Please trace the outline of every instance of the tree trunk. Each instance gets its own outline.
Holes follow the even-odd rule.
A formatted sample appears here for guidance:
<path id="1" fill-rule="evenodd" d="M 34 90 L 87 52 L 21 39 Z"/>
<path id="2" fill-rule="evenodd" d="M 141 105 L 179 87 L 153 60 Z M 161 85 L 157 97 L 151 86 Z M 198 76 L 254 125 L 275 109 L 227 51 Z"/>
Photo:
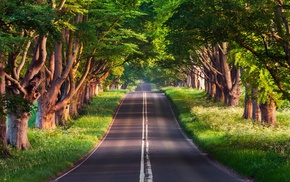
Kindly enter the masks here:
<path id="1" fill-rule="evenodd" d="M 6 117 L 5 100 L 5 92 L 6 94 L 5 87 L 5 74 L 3 60 L 3 55 L 0 55 L 0 155 L 2 155 L 4 157 L 10 156 L 10 154 L 7 146 L 6 131 Z"/>
<path id="2" fill-rule="evenodd" d="M 59 121 L 59 116 L 54 113 L 63 107 L 66 107 L 66 105 L 70 100 L 75 92 L 70 89 L 73 89 L 74 85 L 70 83 L 66 84 L 71 73 L 72 72 L 73 66 L 79 51 L 80 45 L 79 43 L 75 43 L 73 36 L 68 35 L 69 39 L 67 44 L 68 50 L 67 48 L 66 58 L 67 59 L 63 60 L 63 55 L 62 44 L 58 43 L 55 43 L 55 60 L 54 58 L 55 64 L 55 69 L 53 75 L 53 80 L 47 85 L 46 92 L 42 96 L 40 103 L 39 102 L 41 109 L 38 111 L 41 111 L 41 117 L 39 117 L 39 123 L 40 129 L 49 129 L 54 127 Z M 65 65 L 65 69 L 62 69 L 62 65 Z M 67 93 L 70 92 L 70 95 Z"/>
<path id="3" fill-rule="evenodd" d="M 87 83 L 85 90 L 84 101 L 85 104 L 90 104 L 90 83 Z"/>
<path id="4" fill-rule="evenodd" d="M 36 127 L 40 129 L 51 129 L 56 128 L 56 124 L 55 117 L 54 113 L 51 113 L 46 110 L 42 109 L 42 111 L 40 110 L 37 111 L 37 122 Z"/>
<path id="5" fill-rule="evenodd" d="M 89 94 L 90 96 L 89 95 L 90 101 L 95 95 L 95 85 L 90 83 L 89 86 Z"/>
<path id="6" fill-rule="evenodd" d="M 56 124 L 55 117 L 54 113 L 50 113 L 45 106 L 46 105 L 43 99 L 45 98 L 45 93 L 43 96 L 39 98 L 38 103 L 38 107 L 36 115 L 36 128 L 43 129 L 56 128 Z"/>
<path id="7" fill-rule="evenodd" d="M 55 113 L 51 112 L 51 107 L 54 103 L 54 100 L 56 100 L 56 97 L 52 95 L 48 95 L 48 93 L 44 93 L 40 99 L 38 101 L 38 105 L 36 127 L 40 129 L 47 129 L 54 128 L 55 126 L 55 121 L 54 114 Z"/>
<path id="8" fill-rule="evenodd" d="M 257 122 L 260 122 L 261 120 L 261 111 L 259 103 L 257 100 L 252 100 L 252 104 L 253 110 L 252 115 L 253 113 L 252 119 Z"/>
<path id="9" fill-rule="evenodd" d="M 69 107 L 70 109 L 69 105 L 66 106 L 57 111 L 55 114 L 56 123 L 60 126 L 64 126 L 68 125 L 66 123 L 67 120 L 68 122 L 71 118 L 69 114 Z"/>
<path id="10" fill-rule="evenodd" d="M 203 72 L 199 70 L 198 85 L 198 89 L 201 90 L 205 90 L 205 81 Z"/>
<path id="11" fill-rule="evenodd" d="M 270 99 L 270 103 L 260 104 L 261 112 L 261 118 L 262 122 L 264 122 L 267 124 L 265 125 L 272 126 L 276 126 L 276 104 L 274 100 L 272 99 Z"/>
<path id="12" fill-rule="evenodd" d="M 79 116 L 79 114 L 78 110 L 79 106 L 78 107 L 79 103 L 78 104 L 76 100 L 74 103 L 73 101 L 70 105 L 69 111 L 69 115 L 75 117 L 75 116 Z"/>
<path id="13" fill-rule="evenodd" d="M 34 103 L 40 96 L 39 89 L 40 84 L 44 81 L 44 76 L 41 71 L 45 63 L 47 54 L 46 50 L 46 46 L 47 38 L 45 35 L 39 35 L 35 48 L 32 59 L 26 72 L 22 80 L 18 80 L 17 76 L 12 76 L 16 74 L 11 74 L 5 77 L 11 82 L 17 83 L 12 85 L 8 90 L 15 95 L 15 97 L 26 100 L 24 103 L 25 105 L 28 101 L 27 106 L 22 105 L 22 101 L 20 107 L 15 110 L 8 110 L 8 124 L 7 137 L 8 143 L 15 147 L 19 149 L 25 150 L 31 148 L 30 144 L 28 140 L 27 133 L 28 121 L 30 117 L 30 113 L 29 110 L 27 111 L 31 105 L 30 103 Z M 10 65 L 13 69 L 15 66 L 15 60 L 10 62 L 14 65 Z"/>
<path id="14" fill-rule="evenodd" d="M 211 92 L 210 95 L 211 96 L 209 97 L 214 99 L 216 97 L 217 93 L 217 88 L 216 84 L 212 83 L 210 85 Z"/>
<path id="15" fill-rule="evenodd" d="M 21 112 L 23 113 L 19 113 L 18 112 L 19 116 L 14 115 L 13 113 L 9 114 L 8 115 L 8 130 L 7 135 L 8 143 L 17 148 L 18 149 L 25 150 L 31 148 L 31 146 L 28 140 L 27 134 L 28 126 L 28 121 L 30 117 L 30 113 L 28 112 Z"/>
<path id="16" fill-rule="evenodd" d="M 238 106 L 240 97 L 241 95 L 241 91 L 240 86 L 239 84 L 235 84 L 232 88 L 228 94 L 227 103 L 229 106 L 233 106 L 234 107 Z"/>
<path id="17" fill-rule="evenodd" d="M 207 94 L 209 98 L 211 91 L 211 85 L 209 80 L 205 79 L 205 91 Z"/>
<path id="18" fill-rule="evenodd" d="M 78 94 L 77 103 L 78 105 L 78 109 L 84 105 L 85 93 L 85 89 L 86 85 L 85 82 L 79 90 L 77 96 Z"/>
<path id="19" fill-rule="evenodd" d="M 248 95 L 247 93 L 245 96 L 244 106 L 244 110 L 243 117 L 245 119 L 252 119 L 253 115 L 253 105 L 252 100 Z"/>
<path id="20" fill-rule="evenodd" d="M 247 99 L 245 102 L 244 111 L 243 118 L 248 119 L 252 119 L 253 115 L 253 107 L 252 100 L 248 98 Z"/>
<path id="21" fill-rule="evenodd" d="M 192 76 L 188 74 L 186 76 L 186 86 L 188 87 L 192 87 Z"/>
<path id="22" fill-rule="evenodd" d="M 95 84 L 97 85 L 94 85 L 94 96 L 98 96 L 99 92 L 99 84 Z"/>
<path id="23" fill-rule="evenodd" d="M 216 84 L 216 93 L 214 99 L 215 102 L 221 102 L 225 103 L 225 95 L 224 88 L 223 87 L 219 87 L 222 85 L 217 86 Z"/>

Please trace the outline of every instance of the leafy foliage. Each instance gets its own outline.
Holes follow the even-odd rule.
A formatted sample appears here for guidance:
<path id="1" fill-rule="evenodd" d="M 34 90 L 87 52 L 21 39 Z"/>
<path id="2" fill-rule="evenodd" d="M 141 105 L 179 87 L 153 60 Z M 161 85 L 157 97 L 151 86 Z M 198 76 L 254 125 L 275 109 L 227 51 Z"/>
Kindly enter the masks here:
<path id="1" fill-rule="evenodd" d="M 281 97 L 288 98 L 289 84 L 288 80 L 289 74 L 289 61 L 287 61 L 289 56 L 289 17 L 286 15 L 289 14 L 289 2 L 271 1 L 257 1 L 253 0 L 247 1 L 242 0 L 228 1 L 206 1 L 196 0 L 192 1 L 186 0 L 180 3 L 172 17 L 165 24 L 170 28 L 167 38 L 170 42 L 167 50 L 180 60 L 185 58 L 190 50 L 211 44 L 213 45 L 220 42 L 228 42 L 233 45 L 232 50 L 240 51 L 243 55 L 243 59 L 236 60 L 237 65 L 244 69 L 244 83 L 250 84 L 260 90 L 262 94 L 259 98 L 263 103 L 268 102 L 269 99 L 273 99 L 278 102 Z M 251 78 L 257 78 L 254 82 Z"/>
<path id="2" fill-rule="evenodd" d="M 31 104 L 28 100 L 18 97 L 12 94 L 8 94 L 2 95 L 1 93 L 0 98 L 1 107 L 2 106 L 4 106 L 4 110 L 1 109 L 0 112 L 0 116 L 6 115 L 6 112 L 10 112 L 15 114 L 16 116 L 20 116 L 19 113 L 25 112 L 29 113 L 35 106 Z"/>

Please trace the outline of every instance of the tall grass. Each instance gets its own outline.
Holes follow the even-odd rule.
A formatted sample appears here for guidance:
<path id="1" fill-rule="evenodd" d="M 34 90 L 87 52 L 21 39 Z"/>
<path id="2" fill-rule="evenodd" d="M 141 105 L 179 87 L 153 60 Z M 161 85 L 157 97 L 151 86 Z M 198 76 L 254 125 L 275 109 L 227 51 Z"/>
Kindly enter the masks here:
<path id="1" fill-rule="evenodd" d="M 290 112 L 286 110 L 277 113 L 278 127 L 266 127 L 248 120 L 242 119 L 243 108 L 239 107 L 233 108 L 227 107 L 220 103 L 215 103 L 205 98 L 205 92 L 191 89 L 177 88 L 164 88 L 166 94 L 171 100 L 178 115 L 181 124 L 186 132 L 203 151 L 208 153 L 223 164 L 233 169 L 242 175 L 252 178 L 256 181 L 271 182 L 277 182 L 290 181 Z"/>
<path id="2" fill-rule="evenodd" d="M 100 93 L 100 95 L 92 101 L 92 104 L 86 107 L 82 116 L 75 120 L 71 121 L 69 127 L 43 131 L 34 128 L 29 129 L 28 136 L 31 144 L 33 148 L 31 150 L 23 151 L 19 151 L 11 149 L 13 157 L 6 159 L 0 159 L 0 181 L 6 182 L 36 182 L 45 181 L 55 176 L 58 172 L 66 169 L 70 167 L 93 148 L 100 140 L 107 129 L 112 119 L 113 113 L 121 99 L 125 95 L 125 91 L 110 91 L 108 92 Z"/>

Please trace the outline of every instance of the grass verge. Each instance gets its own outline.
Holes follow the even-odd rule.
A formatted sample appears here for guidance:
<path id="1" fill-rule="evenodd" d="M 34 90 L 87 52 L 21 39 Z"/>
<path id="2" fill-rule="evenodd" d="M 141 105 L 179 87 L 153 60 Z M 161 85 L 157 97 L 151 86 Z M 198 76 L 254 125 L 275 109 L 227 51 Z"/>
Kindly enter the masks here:
<path id="1" fill-rule="evenodd" d="M 36 182 L 45 181 L 55 176 L 58 172 L 70 167 L 93 148 L 99 141 L 107 130 L 112 118 L 114 111 L 121 99 L 125 95 L 125 91 L 110 91 L 106 92 L 100 93 L 98 97 L 93 100 L 91 105 L 86 107 L 82 116 L 77 119 L 70 122 L 69 127 L 65 128 L 56 128 L 58 129 L 44 131 L 36 129 L 29 129 L 28 136 L 33 149 L 25 151 L 18 151 L 10 148 L 13 156 L 14 157 L 6 159 L 0 159 L 0 182 Z"/>
<path id="2" fill-rule="evenodd" d="M 204 92 L 191 89 L 179 88 L 169 88 L 162 89 L 172 102 L 179 119 L 180 123 L 188 135 L 203 151 L 207 152 L 218 161 L 242 175 L 252 178 L 256 181 L 269 182 L 277 181 L 282 182 L 290 182 L 290 112 L 277 112 L 278 127 L 266 127 L 248 120 L 242 119 L 243 108 L 239 107 L 234 108 L 230 108 L 220 103 L 214 103 L 210 100 L 206 100 Z"/>

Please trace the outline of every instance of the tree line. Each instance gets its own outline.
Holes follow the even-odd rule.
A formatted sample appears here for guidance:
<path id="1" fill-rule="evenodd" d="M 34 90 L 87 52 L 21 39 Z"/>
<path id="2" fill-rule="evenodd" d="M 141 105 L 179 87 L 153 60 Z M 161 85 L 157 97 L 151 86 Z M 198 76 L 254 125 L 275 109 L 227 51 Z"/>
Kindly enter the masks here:
<path id="1" fill-rule="evenodd" d="M 37 107 L 36 120 L 36 127 L 40 129 L 48 129 L 66 125 L 66 121 L 72 116 L 76 116 L 84 103 L 89 103 L 93 96 L 97 95 L 98 87 L 107 87 L 120 82 L 125 88 L 137 79 L 164 84 L 169 84 L 181 80 L 185 85 L 206 90 L 210 99 L 223 102 L 230 106 L 237 106 L 242 94 L 241 89 L 245 88 L 244 118 L 263 122 L 268 125 L 276 125 L 276 109 L 284 100 L 288 100 L 290 96 L 289 72 L 290 64 L 289 32 L 290 2 L 281 0 L 218 0 L 214 1 L 210 0 L 102 0 L 98 1 L 82 0 L 15 0 L 9 1 L 3 0 L 0 6 L 0 100 L 1 104 L 0 115 L 0 149 L 3 155 L 9 155 L 7 144 L 25 150 L 31 148 L 27 135 L 27 124 L 30 117 L 30 107 Z"/>
<path id="2" fill-rule="evenodd" d="M 242 89 L 245 88 L 244 118 L 260 122 L 266 125 L 276 126 L 276 109 L 282 104 L 284 100 L 289 100 L 290 86 L 289 78 L 290 58 L 290 50 L 289 45 L 290 31 L 289 27 L 290 15 L 290 1 L 276 0 L 271 1 L 265 0 L 260 1 L 250 0 L 180 0 L 173 4 L 163 5 L 163 9 L 171 9 L 172 15 L 164 20 L 159 27 L 166 31 L 165 40 L 167 41 L 165 50 L 174 58 L 160 61 L 160 65 L 164 68 L 174 70 L 173 73 L 180 76 L 178 79 L 183 81 L 185 85 L 199 88 L 203 83 L 209 98 L 217 101 L 221 101 L 230 106 L 237 106 L 242 94 Z M 201 82 L 203 79 L 205 83 Z"/>
<path id="3" fill-rule="evenodd" d="M 133 0 L 129 1 L 109 0 L 94 1 L 86 0 L 77 1 L 73 0 L 26 0 L 22 1 L 16 0 L 8 1 L 1 1 L 0 10 L 0 94 L 1 98 L 0 121 L 0 137 L 1 141 L 0 148 L 2 154 L 9 155 L 8 144 L 18 149 L 25 150 L 31 148 L 27 135 L 28 121 L 31 115 L 31 107 L 37 107 L 36 116 L 36 127 L 40 129 L 48 129 L 66 125 L 66 121 L 72 116 L 77 116 L 83 104 L 88 104 L 93 96 L 97 95 L 99 85 L 106 87 L 118 82 L 124 71 L 124 64 L 137 55 L 141 55 L 140 45 L 148 44 L 145 34 L 139 30 L 143 27 L 138 27 L 132 23 L 146 14 L 138 10 L 140 2 Z"/>

